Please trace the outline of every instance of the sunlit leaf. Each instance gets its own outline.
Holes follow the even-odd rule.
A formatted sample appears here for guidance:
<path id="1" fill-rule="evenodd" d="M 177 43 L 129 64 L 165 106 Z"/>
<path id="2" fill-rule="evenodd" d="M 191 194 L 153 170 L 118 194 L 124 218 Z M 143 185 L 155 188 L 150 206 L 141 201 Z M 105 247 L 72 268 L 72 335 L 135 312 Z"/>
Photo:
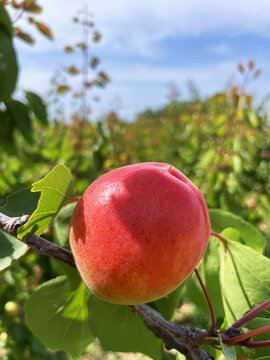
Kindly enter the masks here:
<path id="1" fill-rule="evenodd" d="M 73 47 L 69 46 L 66 46 L 64 49 L 65 52 L 68 53 L 72 53 L 74 51 Z"/>
<path id="2" fill-rule="evenodd" d="M 18 229 L 18 237 L 22 239 L 32 234 L 41 235 L 42 233 L 47 227 L 63 206 L 65 204 L 73 199 L 73 193 L 72 176 L 69 170 L 63 165 L 57 165 L 45 178 L 33 184 L 32 192 L 41 192 L 41 196 L 37 208 L 27 223 Z"/>
<path id="3" fill-rule="evenodd" d="M 225 250 L 221 245 L 220 254 L 221 266 L 220 273 L 220 277 L 225 315 L 229 325 L 231 324 L 239 318 L 246 312 L 259 305 L 270 298 L 270 259 L 262 255 L 250 248 L 236 241 L 227 240 L 225 243 Z"/>
<path id="4" fill-rule="evenodd" d="M 24 1 L 21 5 L 26 12 L 32 12 L 30 13 L 40 14 L 42 12 L 42 8 L 38 5 L 37 5 L 35 0 L 28 0 Z"/>
<path id="5" fill-rule="evenodd" d="M 16 36 L 26 42 L 32 45 L 35 42 L 33 38 L 29 34 L 24 32 L 20 29 L 19 28 L 15 28 L 14 30 L 15 32 L 15 36 Z"/>
<path id="6" fill-rule="evenodd" d="M 101 70 L 98 74 L 98 75 L 101 79 L 102 81 L 106 82 L 110 82 L 110 80 L 107 74 L 102 71 Z"/>
<path id="7" fill-rule="evenodd" d="M 35 24 L 40 31 L 41 32 L 47 37 L 50 39 L 53 39 L 53 36 L 51 30 L 44 24 L 40 22 L 35 22 Z"/>
<path id="8" fill-rule="evenodd" d="M 245 71 L 245 69 L 242 63 L 239 63 L 237 66 L 237 68 L 240 73 L 244 73 Z"/>
<path id="9" fill-rule="evenodd" d="M 59 87 L 58 85 L 57 92 L 59 94 L 64 94 L 70 90 L 70 87 L 66 85 L 60 85 Z"/>
<path id="10" fill-rule="evenodd" d="M 254 68 L 255 64 L 253 60 L 249 60 L 247 64 L 247 65 L 250 70 Z"/>
<path id="11" fill-rule="evenodd" d="M 95 42 L 99 42 L 101 40 L 102 36 L 100 32 L 96 31 L 94 31 L 93 38 L 94 43 Z"/>
<path id="12" fill-rule="evenodd" d="M 80 42 L 76 44 L 77 47 L 83 49 L 81 50 L 86 50 L 88 48 L 87 44 L 83 42 Z"/>
<path id="13" fill-rule="evenodd" d="M 67 70 L 71 75 L 75 75 L 81 72 L 74 66 L 70 66 Z"/>
<path id="14" fill-rule="evenodd" d="M 96 57 L 92 57 L 90 62 L 90 66 L 93 68 L 96 68 L 99 63 L 99 59 Z"/>
<path id="15" fill-rule="evenodd" d="M 257 69 L 253 75 L 254 80 L 255 79 L 260 76 L 261 72 L 262 74 L 262 69 Z"/>
<path id="16" fill-rule="evenodd" d="M 217 209 L 209 209 L 209 213 L 211 221 L 211 225 L 212 231 L 218 232 L 222 232 L 226 228 L 234 228 L 239 231 L 241 237 L 241 241 L 248 246 L 249 246 L 261 254 L 263 252 L 266 242 L 263 236 L 258 229 L 251 224 L 245 221 L 240 217 L 232 213 L 223 210 Z"/>
<path id="17" fill-rule="evenodd" d="M 32 17 L 28 17 L 28 22 L 32 24 L 35 24 L 36 20 Z"/>

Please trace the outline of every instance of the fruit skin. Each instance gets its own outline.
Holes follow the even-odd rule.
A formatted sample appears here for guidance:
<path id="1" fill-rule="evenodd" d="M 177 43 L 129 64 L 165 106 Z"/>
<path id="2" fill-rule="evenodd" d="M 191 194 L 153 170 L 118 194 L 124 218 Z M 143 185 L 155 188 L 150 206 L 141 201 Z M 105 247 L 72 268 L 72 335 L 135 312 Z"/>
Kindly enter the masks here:
<path id="1" fill-rule="evenodd" d="M 205 201 L 199 189 L 178 170 L 170 165 L 162 163 L 142 163 L 122 167 L 105 174 L 92 183 L 81 197 L 75 209 L 71 220 L 70 233 L 70 243 L 77 267 L 87 287 L 98 297 L 111 303 L 131 305 L 153 301 L 168 294 L 181 284 L 195 268 L 202 257 L 207 246 L 210 233 L 210 221 Z"/>

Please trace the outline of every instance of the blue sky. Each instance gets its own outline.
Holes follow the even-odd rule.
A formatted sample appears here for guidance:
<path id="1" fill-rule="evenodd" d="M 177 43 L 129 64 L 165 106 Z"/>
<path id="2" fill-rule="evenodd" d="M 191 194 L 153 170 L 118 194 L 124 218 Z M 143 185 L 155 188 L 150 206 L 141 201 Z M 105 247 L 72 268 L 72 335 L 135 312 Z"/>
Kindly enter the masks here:
<path id="1" fill-rule="evenodd" d="M 236 69 L 237 63 L 253 59 L 263 71 L 261 76 L 254 83 L 250 84 L 250 90 L 259 100 L 270 91 L 270 0 L 264 0 L 229 0 L 225 1 L 215 0 L 143 0 L 116 0 L 112 1 L 104 0 L 79 1 L 67 0 L 40 0 L 44 10 L 39 19 L 50 26 L 54 34 L 54 41 L 49 41 L 35 32 L 36 44 L 33 48 L 16 40 L 16 46 L 22 70 L 19 85 L 29 90 L 34 90 L 43 95 L 50 89 L 49 80 L 60 66 L 66 66 L 81 60 L 75 55 L 65 55 L 62 50 L 66 44 L 78 42 L 80 28 L 72 24 L 71 20 L 75 13 L 87 3 L 94 16 L 97 27 L 103 35 L 103 41 L 93 49 L 93 53 L 101 58 L 101 66 L 109 75 L 112 81 L 105 90 L 95 92 L 102 100 L 98 103 L 93 103 L 93 117 L 99 117 L 114 108 L 124 118 L 130 120 L 139 112 L 147 108 L 157 108 L 166 103 L 169 83 L 174 82 L 178 87 L 183 97 L 187 96 L 186 81 L 193 79 L 203 97 L 223 90 L 230 79 L 239 80 Z M 68 112 L 68 102 L 66 106 Z"/>

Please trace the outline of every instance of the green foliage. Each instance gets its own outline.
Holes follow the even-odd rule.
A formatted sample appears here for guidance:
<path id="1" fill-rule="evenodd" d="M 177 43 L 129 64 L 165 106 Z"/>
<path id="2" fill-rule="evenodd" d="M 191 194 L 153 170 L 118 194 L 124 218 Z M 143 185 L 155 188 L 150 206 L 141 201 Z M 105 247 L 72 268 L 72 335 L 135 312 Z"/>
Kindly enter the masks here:
<path id="1" fill-rule="evenodd" d="M 209 244 L 203 257 L 197 269 L 202 279 L 210 298 L 211 299 L 215 299 L 213 306 L 214 306 L 215 315 L 220 318 L 224 318 L 224 311 L 222 299 L 222 293 L 219 279 L 220 267 L 220 262 L 218 262 L 220 241 L 214 237 L 210 237 Z M 199 309 L 205 312 L 206 316 L 209 316 L 209 308 L 207 304 L 202 290 L 200 286 L 197 278 L 194 272 L 186 282 L 185 291 L 187 298 L 199 307 Z"/>
<path id="2" fill-rule="evenodd" d="M 7 113 L 9 116 L 11 124 L 12 123 L 19 129 L 23 136 L 26 140 L 31 141 L 32 137 L 32 133 L 31 120 L 29 113 L 29 108 L 23 103 L 19 101 L 15 100 L 10 100 L 5 103 L 7 109 Z"/>
<path id="3" fill-rule="evenodd" d="M 221 336 L 219 336 L 220 344 L 221 347 L 223 351 L 224 355 L 227 360 L 235 360 L 237 359 L 234 347 L 228 345 L 223 343 L 222 340 Z"/>
<path id="4" fill-rule="evenodd" d="M 22 257 L 24 256 L 28 249 L 28 247 L 23 243 L 17 240 L 13 237 L 7 234 L 0 231 L 0 272 L 6 270 Z M 37 197 L 33 194 L 26 190 L 27 191 L 20 191 L 6 198 L 6 203 L 2 206 L 0 206 L 0 211 L 5 214 L 9 216 L 20 216 L 26 213 L 31 213 L 34 209 L 37 203 Z"/>
<path id="5" fill-rule="evenodd" d="M 112 351 L 133 352 L 140 352 L 145 354 L 156 360 L 161 360 L 161 355 L 162 343 L 150 332 L 147 329 L 138 315 L 133 313 L 130 307 L 121 305 L 110 304 L 99 299 L 94 296 L 90 296 L 88 304 L 89 312 L 89 325 L 94 336 L 98 337 L 103 349 Z"/>
<path id="6" fill-rule="evenodd" d="M 26 252 L 28 248 L 26 245 L 15 239 L 11 236 L 8 235 L 1 232 L 0 233 L 0 244 L 1 248 L 0 259 L 0 274 L 2 270 L 6 270 L 17 260 L 21 258 Z"/>
<path id="7" fill-rule="evenodd" d="M 32 92 L 28 91 L 26 93 L 26 98 L 28 101 L 30 108 L 33 112 L 36 118 L 44 125 L 48 125 L 48 121 L 47 114 L 46 106 L 41 98 L 36 94 Z"/>
<path id="8" fill-rule="evenodd" d="M 12 30 L 10 21 L 5 9 L 0 3 L 0 101 L 8 100 L 15 87 L 16 82 L 18 73 L 18 67 L 15 52 L 12 45 Z"/>
<path id="9" fill-rule="evenodd" d="M 41 197 L 39 201 L 38 207 L 32 215 L 27 223 L 18 229 L 18 235 L 21 239 L 33 234 L 40 235 L 47 227 L 63 205 L 68 201 L 72 200 L 73 194 L 72 177 L 68 169 L 63 165 L 58 165 L 43 179 L 38 182 L 33 184 L 32 192 L 41 192 Z"/>
<path id="10" fill-rule="evenodd" d="M 85 348 L 91 341 L 92 336 L 88 324 L 88 312 L 86 304 L 90 294 L 83 283 L 79 283 L 76 288 L 72 288 L 70 283 L 66 277 L 62 276 L 51 280 L 41 285 L 28 299 L 25 305 L 26 324 L 35 335 L 48 347 L 55 350 L 65 350 L 73 356 L 79 356 Z"/>
<path id="11" fill-rule="evenodd" d="M 180 285 L 180 286 L 170 293 L 162 298 L 151 303 L 151 306 L 155 308 L 162 316 L 169 320 L 171 320 L 179 303 L 182 296 L 183 285 Z"/>
<path id="12" fill-rule="evenodd" d="M 224 249 L 221 245 L 220 252 L 220 260 L 221 264 L 220 279 L 222 291 L 222 295 L 226 318 L 229 324 L 230 325 L 250 309 L 254 306 L 257 306 L 270 298 L 270 259 L 256 252 L 252 249 L 235 241 L 227 240 L 224 245 Z"/>
<path id="13" fill-rule="evenodd" d="M 69 226 L 72 214 L 76 205 L 76 201 L 63 207 L 60 211 L 56 217 L 54 221 L 54 242 L 59 245 L 61 246 L 65 246 L 68 244 L 69 240 Z"/>
<path id="14" fill-rule="evenodd" d="M 262 253 L 265 247 L 266 242 L 260 231 L 249 223 L 245 221 L 240 217 L 228 212 L 222 210 L 216 209 L 210 209 L 209 214 L 211 221 L 211 230 L 220 233 L 225 229 L 230 227 L 238 230 L 239 235 L 240 237 L 238 241 L 243 243 L 257 251 L 257 252 Z"/>

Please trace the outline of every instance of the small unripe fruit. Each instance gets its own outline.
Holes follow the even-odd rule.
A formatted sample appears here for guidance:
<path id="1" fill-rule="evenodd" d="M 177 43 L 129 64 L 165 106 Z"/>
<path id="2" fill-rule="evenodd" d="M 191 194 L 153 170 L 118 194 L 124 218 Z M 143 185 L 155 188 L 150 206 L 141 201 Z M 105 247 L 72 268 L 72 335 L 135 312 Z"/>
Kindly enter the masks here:
<path id="1" fill-rule="evenodd" d="M 164 296 L 169 293 L 181 284 L 195 268 L 201 259 L 207 246 L 210 233 L 210 223 L 206 204 L 201 193 L 195 185 L 177 169 L 167 164 L 161 163 L 144 163 L 126 166 L 112 171 L 100 177 L 89 186 L 77 204 L 72 217 L 70 231 L 70 243 L 77 267 L 87 287 L 98 297 L 111 303 L 131 305 L 149 302 Z"/>
<path id="2" fill-rule="evenodd" d="M 15 317 L 19 315 L 20 311 L 20 307 L 19 304 L 13 301 L 8 301 L 4 306 L 5 313 L 11 317 Z"/>

